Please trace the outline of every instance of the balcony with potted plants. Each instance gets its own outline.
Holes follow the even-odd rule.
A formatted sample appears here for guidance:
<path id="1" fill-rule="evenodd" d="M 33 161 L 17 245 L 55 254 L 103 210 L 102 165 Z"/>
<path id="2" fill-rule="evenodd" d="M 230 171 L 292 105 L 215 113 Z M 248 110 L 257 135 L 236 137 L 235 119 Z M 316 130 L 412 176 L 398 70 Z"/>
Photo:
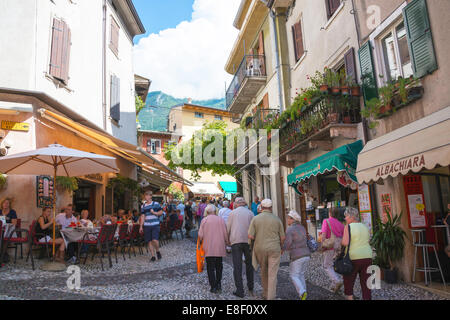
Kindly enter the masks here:
<path id="1" fill-rule="evenodd" d="M 329 151 L 333 150 L 332 140 L 339 136 L 356 139 L 357 133 L 357 125 L 361 122 L 360 97 L 360 87 L 354 82 L 346 77 L 344 73 L 338 73 L 326 68 L 323 73 L 318 71 L 314 76 L 308 78 L 313 85 L 306 89 L 302 89 L 291 106 L 271 123 L 265 126 L 266 129 L 280 129 L 280 155 L 282 159 L 291 154 L 318 148 Z"/>
<path id="2" fill-rule="evenodd" d="M 378 89 L 378 97 L 365 102 L 366 106 L 361 111 L 362 116 L 369 119 L 369 128 L 375 128 L 378 124 L 378 120 L 387 117 L 391 115 L 400 109 L 411 104 L 416 101 L 422 98 L 424 91 L 421 81 L 419 79 L 415 79 L 411 76 L 410 78 L 406 78 L 399 77 L 396 81 L 391 81 L 382 87 Z"/>
<path id="3" fill-rule="evenodd" d="M 266 85 L 267 76 L 266 78 L 265 55 L 245 55 L 230 85 L 227 90 L 226 97 L 226 105 L 229 112 L 238 114 L 242 114 L 261 88 Z"/>

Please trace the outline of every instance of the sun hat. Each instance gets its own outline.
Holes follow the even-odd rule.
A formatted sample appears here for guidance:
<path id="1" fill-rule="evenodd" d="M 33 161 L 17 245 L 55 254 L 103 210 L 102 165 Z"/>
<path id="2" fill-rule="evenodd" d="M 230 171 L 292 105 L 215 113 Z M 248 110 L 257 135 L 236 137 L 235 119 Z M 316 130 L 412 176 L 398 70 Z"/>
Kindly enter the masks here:
<path id="1" fill-rule="evenodd" d="M 301 218 L 299 214 L 294 210 L 291 210 L 288 214 L 288 216 L 295 220 L 295 221 L 300 222 L 301 222 Z"/>
<path id="2" fill-rule="evenodd" d="M 269 199 L 264 199 L 261 203 L 261 207 L 264 208 L 272 208 L 272 201 Z"/>

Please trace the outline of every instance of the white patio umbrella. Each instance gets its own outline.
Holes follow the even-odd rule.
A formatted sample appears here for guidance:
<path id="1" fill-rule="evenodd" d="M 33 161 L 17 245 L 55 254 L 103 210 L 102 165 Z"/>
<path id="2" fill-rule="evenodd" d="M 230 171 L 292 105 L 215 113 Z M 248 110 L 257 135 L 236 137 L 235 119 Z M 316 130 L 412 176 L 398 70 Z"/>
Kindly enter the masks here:
<path id="1" fill-rule="evenodd" d="M 91 174 L 96 174 L 119 171 L 116 165 L 116 159 L 112 157 L 67 148 L 57 144 L 47 146 L 49 147 L 12 155 L 0 158 L 0 172 L 9 175 L 41 175 L 74 177 Z M 53 218 L 56 219 L 56 193 L 54 189 L 53 196 Z M 57 266 L 52 261 L 53 266 L 47 266 L 46 269 L 59 270 L 66 270 L 61 266 Z M 53 224 L 53 258 L 55 254 L 55 224 Z"/>

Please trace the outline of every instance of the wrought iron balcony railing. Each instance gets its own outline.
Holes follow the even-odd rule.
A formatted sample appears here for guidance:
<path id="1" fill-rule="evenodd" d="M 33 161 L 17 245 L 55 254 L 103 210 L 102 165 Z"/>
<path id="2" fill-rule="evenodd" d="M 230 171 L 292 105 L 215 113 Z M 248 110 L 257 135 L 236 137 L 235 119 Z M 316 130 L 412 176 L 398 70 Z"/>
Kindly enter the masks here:
<path id="1" fill-rule="evenodd" d="M 265 55 L 246 55 L 243 59 L 227 91 L 226 96 L 226 105 L 228 109 L 237 96 L 245 79 L 249 78 L 258 77 L 266 77 L 265 59 Z"/>

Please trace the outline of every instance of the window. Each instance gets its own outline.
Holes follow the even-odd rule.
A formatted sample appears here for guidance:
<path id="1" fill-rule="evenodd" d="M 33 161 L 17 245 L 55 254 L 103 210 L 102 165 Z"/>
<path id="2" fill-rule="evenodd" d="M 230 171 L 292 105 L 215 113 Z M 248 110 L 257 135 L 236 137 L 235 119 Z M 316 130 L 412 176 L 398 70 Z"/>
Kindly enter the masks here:
<path id="1" fill-rule="evenodd" d="M 339 7 L 341 3 L 341 0 L 325 0 L 326 4 L 327 12 L 327 16 L 329 20 L 332 17 Z"/>
<path id="2" fill-rule="evenodd" d="M 118 56 L 119 40 L 119 31 L 120 27 L 119 26 L 112 16 L 111 17 L 111 25 L 110 44 L 109 46 L 116 56 Z"/>
<path id="3" fill-rule="evenodd" d="M 120 79 L 114 75 L 112 75 L 111 78 L 110 99 L 111 103 L 110 110 L 110 116 L 114 121 L 119 122 L 120 120 Z"/>
<path id="4" fill-rule="evenodd" d="M 204 114 L 199 112 L 195 112 L 195 118 L 204 118 Z"/>
<path id="5" fill-rule="evenodd" d="M 71 32 L 66 23 L 63 21 L 55 18 L 53 20 L 52 35 L 52 39 L 49 74 L 50 75 L 66 84 L 68 83 L 69 75 L 70 50 L 71 48 Z"/>
<path id="6" fill-rule="evenodd" d="M 401 77 L 407 78 L 413 75 L 412 65 L 408 47 L 405 25 L 403 21 L 400 22 L 386 33 L 381 39 L 381 43 L 383 55 L 383 59 L 385 70 L 386 81 L 395 80 Z"/>
<path id="7" fill-rule="evenodd" d="M 295 62 L 299 61 L 303 55 L 305 51 L 304 48 L 303 37 L 303 33 L 301 21 L 300 21 L 292 26 L 293 38 L 294 46 L 295 58 Z"/>
<path id="8" fill-rule="evenodd" d="M 215 120 L 217 120 L 222 121 L 223 119 L 224 118 L 220 115 L 215 115 Z"/>
<path id="9" fill-rule="evenodd" d="M 152 154 L 160 154 L 161 152 L 161 142 L 160 140 L 152 139 L 147 141 L 147 152 L 151 153 Z"/>

